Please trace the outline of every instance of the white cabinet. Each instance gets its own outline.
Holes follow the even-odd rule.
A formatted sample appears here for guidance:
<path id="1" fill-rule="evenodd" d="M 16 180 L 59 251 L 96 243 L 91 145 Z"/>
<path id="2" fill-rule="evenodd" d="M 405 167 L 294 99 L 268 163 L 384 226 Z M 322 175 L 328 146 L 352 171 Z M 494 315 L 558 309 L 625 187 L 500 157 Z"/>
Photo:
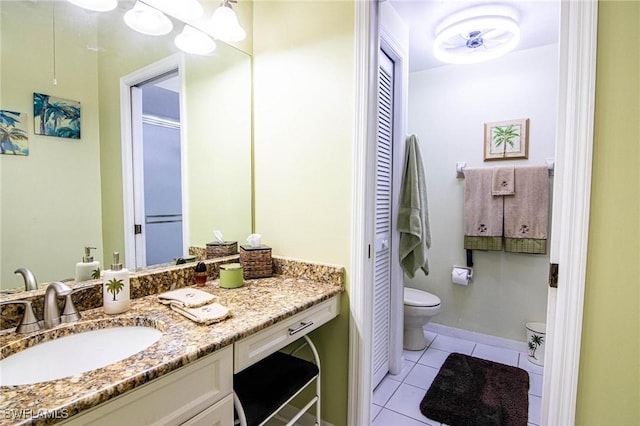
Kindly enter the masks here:
<path id="1" fill-rule="evenodd" d="M 205 424 L 200 419 L 206 420 L 209 425 L 217 423 L 209 419 L 218 419 L 221 425 L 233 425 L 233 404 L 232 347 L 228 346 L 150 382 L 142 386 L 70 418 L 66 425 L 103 425 L 107 426 L 118 425 L 179 425 L 185 423 L 193 425 Z"/>
<path id="2" fill-rule="evenodd" d="M 251 335 L 234 343 L 234 374 L 257 362 L 278 350 L 284 347 L 319 327 L 338 315 L 339 311 L 339 294 L 330 299 L 309 308 L 291 317 L 277 323 L 261 331 Z"/>

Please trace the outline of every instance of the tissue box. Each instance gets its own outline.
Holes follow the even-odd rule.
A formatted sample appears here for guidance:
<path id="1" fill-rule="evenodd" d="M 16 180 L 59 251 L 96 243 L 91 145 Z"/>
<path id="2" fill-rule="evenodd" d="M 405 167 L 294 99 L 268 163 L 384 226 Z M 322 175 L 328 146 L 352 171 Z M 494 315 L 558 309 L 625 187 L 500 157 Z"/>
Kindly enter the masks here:
<path id="1" fill-rule="evenodd" d="M 272 258 L 272 251 L 270 247 L 263 245 L 255 248 L 247 245 L 240 245 L 240 263 L 242 264 L 244 271 L 244 278 L 247 279 L 269 277 L 273 274 Z"/>
<path id="2" fill-rule="evenodd" d="M 237 241 L 226 241 L 221 243 L 219 242 L 212 242 L 206 244 L 206 259 L 210 259 L 218 257 L 222 257 L 234 255 L 238 253 L 237 245 Z"/>

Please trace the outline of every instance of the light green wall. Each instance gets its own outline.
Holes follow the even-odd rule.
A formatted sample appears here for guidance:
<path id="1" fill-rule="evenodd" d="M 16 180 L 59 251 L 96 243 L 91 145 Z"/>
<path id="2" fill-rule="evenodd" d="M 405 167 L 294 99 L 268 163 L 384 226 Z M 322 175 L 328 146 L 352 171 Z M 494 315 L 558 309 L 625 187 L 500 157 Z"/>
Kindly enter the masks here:
<path id="1" fill-rule="evenodd" d="M 351 184 L 354 119 L 355 74 L 354 65 L 354 3 L 348 2 L 301 1 L 257 1 L 254 5 L 254 114 L 256 232 L 263 234 L 263 242 L 272 247 L 275 254 L 348 266 L 350 261 Z M 336 425 L 345 425 L 347 416 L 348 350 L 348 332 L 349 318 L 347 292 L 343 296 L 340 316 L 311 335 L 319 348 L 322 365 L 322 418 Z"/>
<path id="2" fill-rule="evenodd" d="M 602 1 L 599 6 L 594 147 L 588 261 L 577 404 L 576 423 L 582 425 L 640 425 L 640 244 L 639 206 L 640 182 L 640 49 L 640 1 Z"/>
<path id="3" fill-rule="evenodd" d="M 215 229 L 221 230 L 226 240 L 244 243 L 251 230 L 251 115 L 251 59 L 246 55 L 228 48 L 223 62 L 217 57 L 187 56 L 186 73 L 187 89 L 186 93 L 187 115 L 188 199 L 190 244 L 203 246 L 214 240 L 213 233 Z"/>
<path id="4" fill-rule="evenodd" d="M 23 266 L 32 269 L 39 283 L 74 277 L 76 263 L 82 259 L 84 245 L 102 248 L 99 154 L 97 68 L 97 52 L 85 48 L 96 44 L 95 29 L 75 27 L 76 7 L 67 2 L 56 2 L 56 44 L 55 57 L 57 85 L 53 85 L 52 2 L 2 1 L 2 56 L 0 108 L 26 113 L 29 138 L 29 156 L 0 155 L 1 192 L 2 204 L 0 227 L 3 231 L 1 243 L 2 287 L 23 286 L 21 277 L 13 274 L 13 270 Z M 33 91 L 81 102 L 81 140 L 35 135 L 33 121 Z M 85 20 L 92 21 L 88 15 Z"/>

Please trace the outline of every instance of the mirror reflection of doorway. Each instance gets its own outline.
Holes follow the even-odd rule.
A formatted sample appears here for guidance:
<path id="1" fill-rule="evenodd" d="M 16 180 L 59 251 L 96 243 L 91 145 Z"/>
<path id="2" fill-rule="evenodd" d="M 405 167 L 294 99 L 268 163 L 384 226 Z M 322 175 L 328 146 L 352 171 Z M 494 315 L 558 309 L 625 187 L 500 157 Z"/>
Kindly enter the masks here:
<path id="1" fill-rule="evenodd" d="M 135 267 L 141 267 L 170 262 L 184 254 L 184 241 L 182 159 L 182 146 L 180 124 L 180 88 L 178 71 L 175 70 L 131 87 L 134 205 L 135 227 Z"/>
<path id="2" fill-rule="evenodd" d="M 136 250 L 136 267 L 170 262 L 183 254 L 182 185 L 180 122 L 180 89 L 177 70 L 167 75 L 162 76 L 132 88 L 133 104 L 140 104 L 133 113 L 134 121 L 134 128 L 142 128 L 140 138 L 133 138 L 133 144 L 142 144 L 141 156 L 134 156 L 134 177 L 143 176 L 139 186 L 134 181 L 134 187 L 142 193 L 135 198 L 143 203 L 136 203 L 136 224 L 141 224 L 141 250 Z M 142 166 L 142 172 L 136 173 L 135 169 Z"/>

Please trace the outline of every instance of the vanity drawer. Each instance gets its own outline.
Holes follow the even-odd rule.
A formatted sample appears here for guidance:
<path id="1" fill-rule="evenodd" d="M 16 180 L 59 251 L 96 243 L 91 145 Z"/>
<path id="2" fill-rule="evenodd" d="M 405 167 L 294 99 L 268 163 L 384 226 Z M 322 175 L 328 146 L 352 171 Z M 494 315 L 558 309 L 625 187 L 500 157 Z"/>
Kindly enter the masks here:
<path id="1" fill-rule="evenodd" d="M 184 426 L 223 426 L 232 425 L 234 421 L 234 414 L 233 395 L 231 394 L 186 422 L 181 425 Z"/>
<path id="2" fill-rule="evenodd" d="M 321 326 L 338 315 L 339 311 L 339 294 L 330 299 L 307 309 L 295 315 L 234 343 L 234 374 L 246 368 Z"/>
<path id="3" fill-rule="evenodd" d="M 177 425 L 189 420 L 232 393 L 232 347 L 228 346 L 140 387 L 106 402 L 92 409 L 72 417 L 66 424 L 70 425 Z"/>

